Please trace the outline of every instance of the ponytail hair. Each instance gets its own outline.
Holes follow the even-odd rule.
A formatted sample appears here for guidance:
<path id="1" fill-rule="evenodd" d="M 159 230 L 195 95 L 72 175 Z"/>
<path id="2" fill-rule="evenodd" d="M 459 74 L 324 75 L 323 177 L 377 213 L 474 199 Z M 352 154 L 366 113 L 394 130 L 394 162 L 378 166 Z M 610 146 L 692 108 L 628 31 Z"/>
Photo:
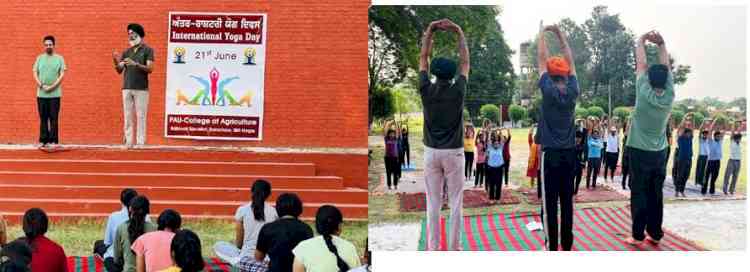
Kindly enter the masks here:
<path id="1" fill-rule="evenodd" d="M 324 240 L 329 251 L 335 255 L 339 271 L 344 272 L 350 270 L 350 266 L 341 258 L 332 240 L 332 235 L 336 233 L 340 228 L 343 218 L 341 211 L 333 205 L 323 205 L 318 210 L 316 216 L 316 231 L 323 236 Z"/>
<path id="2" fill-rule="evenodd" d="M 170 246 L 175 265 L 179 267 L 184 272 L 198 272 L 204 269 L 205 265 L 201 250 L 201 243 L 199 237 L 193 232 L 187 229 L 183 229 L 175 233 Z"/>
<path id="3" fill-rule="evenodd" d="M 147 197 L 139 195 L 131 200 L 129 207 L 129 214 L 128 237 L 131 244 L 134 243 L 136 239 L 145 233 L 145 218 L 149 213 L 150 207 L 150 203 Z"/>
<path id="4" fill-rule="evenodd" d="M 22 228 L 28 244 L 33 248 L 34 241 L 37 237 L 42 236 L 47 232 L 48 228 L 49 221 L 47 215 L 42 209 L 38 208 L 31 208 L 25 212 L 23 219 L 23 224 Z"/>
<path id="5" fill-rule="evenodd" d="M 255 181 L 251 189 L 252 195 L 252 201 L 251 205 L 255 220 L 260 221 L 265 221 L 265 202 L 271 193 L 271 184 L 265 180 L 260 179 Z"/>

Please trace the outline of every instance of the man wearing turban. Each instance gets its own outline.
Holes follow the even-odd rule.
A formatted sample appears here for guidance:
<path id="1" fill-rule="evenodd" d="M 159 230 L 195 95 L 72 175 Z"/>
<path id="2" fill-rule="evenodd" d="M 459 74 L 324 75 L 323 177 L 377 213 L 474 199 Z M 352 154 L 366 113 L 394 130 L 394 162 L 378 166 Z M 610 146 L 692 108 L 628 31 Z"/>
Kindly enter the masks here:
<path id="1" fill-rule="evenodd" d="M 440 239 L 440 228 L 439 221 L 442 204 L 443 186 L 445 181 L 450 210 L 449 231 L 447 239 L 449 250 L 460 250 L 460 235 L 463 218 L 462 210 L 463 202 L 464 153 L 463 120 L 464 99 L 469 69 L 469 53 L 463 31 L 459 26 L 447 19 L 443 19 L 430 24 L 424 34 L 422 40 L 420 59 L 419 87 L 421 99 L 423 105 L 424 125 L 424 141 L 425 181 L 427 208 L 427 226 L 429 237 L 427 244 L 427 250 L 437 250 Z M 432 36 L 434 32 L 440 30 L 456 33 L 459 39 L 458 46 L 460 60 L 457 65 L 455 61 L 442 57 L 438 57 L 429 62 L 432 48 Z M 434 84 L 430 79 L 429 73 L 437 78 Z"/>
<path id="2" fill-rule="evenodd" d="M 135 112 L 137 122 L 136 141 L 137 145 L 144 145 L 146 140 L 146 119 L 148 111 L 149 92 L 148 91 L 149 86 L 148 75 L 153 71 L 152 67 L 154 59 L 154 53 L 153 49 L 144 43 L 145 32 L 143 27 L 140 24 L 132 23 L 127 26 L 128 40 L 130 47 L 124 50 L 123 54 L 113 53 L 113 61 L 117 72 L 123 75 L 122 95 L 123 99 L 124 121 L 124 144 L 129 147 L 132 147 L 133 129 L 133 112 Z"/>
<path id="3" fill-rule="evenodd" d="M 573 56 L 565 35 L 556 25 L 541 27 L 537 42 L 538 48 L 538 65 L 540 77 L 538 85 L 542 93 L 541 115 L 538 130 L 539 139 L 542 146 L 541 166 L 542 218 L 546 232 L 546 246 L 548 250 L 558 250 L 558 227 L 557 212 L 559 203 L 561 216 L 559 229 L 560 243 L 563 250 L 571 250 L 573 242 L 573 235 L 572 231 L 573 215 L 574 171 L 576 162 L 575 143 L 574 110 L 579 92 Z M 555 56 L 548 59 L 549 54 L 544 35 L 546 31 L 554 33 L 560 42 L 560 47 L 564 57 Z"/>

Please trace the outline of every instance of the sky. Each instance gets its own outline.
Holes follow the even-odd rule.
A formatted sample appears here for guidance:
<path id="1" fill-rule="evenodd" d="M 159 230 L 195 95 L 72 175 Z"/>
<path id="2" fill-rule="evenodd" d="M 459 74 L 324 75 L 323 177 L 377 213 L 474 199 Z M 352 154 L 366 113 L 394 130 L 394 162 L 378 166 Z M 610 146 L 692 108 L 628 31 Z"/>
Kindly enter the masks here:
<path id="1" fill-rule="evenodd" d="M 506 41 L 513 50 L 518 52 L 520 43 L 532 39 L 538 31 L 540 19 L 546 24 L 559 22 L 561 18 L 569 17 L 579 25 L 589 18 L 594 6 L 602 4 L 608 6 L 609 14 L 619 14 L 623 25 L 638 36 L 653 29 L 658 30 L 664 37 L 669 53 L 673 55 L 678 64 L 691 65 L 691 70 L 686 83 L 675 87 L 677 99 L 691 98 L 716 97 L 724 101 L 746 96 L 746 55 L 747 13 L 746 6 L 727 4 L 683 4 L 671 2 L 662 2 L 655 4 L 645 1 L 607 1 L 603 0 L 551 1 L 530 0 L 516 1 L 499 1 L 503 11 L 499 19 L 503 29 Z M 515 71 L 519 71 L 518 64 L 519 58 L 517 53 L 511 57 Z"/>

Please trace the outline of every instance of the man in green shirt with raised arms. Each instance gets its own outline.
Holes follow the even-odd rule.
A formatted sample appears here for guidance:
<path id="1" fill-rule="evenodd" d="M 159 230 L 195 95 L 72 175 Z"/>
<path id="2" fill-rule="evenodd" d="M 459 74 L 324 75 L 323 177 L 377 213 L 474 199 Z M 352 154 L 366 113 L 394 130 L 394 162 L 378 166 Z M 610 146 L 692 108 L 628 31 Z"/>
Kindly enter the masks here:
<path id="1" fill-rule="evenodd" d="M 666 174 L 667 154 L 667 145 L 666 132 L 669 116 L 675 96 L 673 77 L 670 66 L 669 57 L 663 38 L 658 32 L 652 31 L 645 34 L 638 39 L 636 50 L 636 101 L 626 145 L 629 153 L 629 165 L 632 176 L 631 195 L 632 236 L 625 241 L 632 245 L 640 244 L 645 239 L 657 245 L 663 236 L 662 226 L 663 212 L 663 185 Z M 645 48 L 645 41 L 650 41 L 658 46 L 659 56 L 659 63 L 648 67 Z"/>
<path id="2" fill-rule="evenodd" d="M 38 110 L 40 117 L 40 134 L 39 141 L 42 147 L 52 144 L 58 144 L 58 118 L 60 107 L 60 99 L 62 90 L 61 85 L 66 68 L 63 57 L 54 52 L 55 45 L 55 38 L 52 36 L 44 36 L 43 43 L 46 51 L 38 56 L 33 66 L 33 73 L 35 81 L 37 85 L 37 98 Z"/>

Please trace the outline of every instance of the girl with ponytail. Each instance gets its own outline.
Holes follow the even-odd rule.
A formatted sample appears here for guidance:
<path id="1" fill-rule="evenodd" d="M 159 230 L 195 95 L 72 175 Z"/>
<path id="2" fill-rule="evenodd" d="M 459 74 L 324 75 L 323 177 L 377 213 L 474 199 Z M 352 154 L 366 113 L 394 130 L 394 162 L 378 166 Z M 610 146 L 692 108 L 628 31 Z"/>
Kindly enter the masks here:
<path id="1" fill-rule="evenodd" d="M 334 206 L 330 205 L 324 205 L 317 210 L 315 226 L 319 236 L 306 240 L 298 244 L 293 251 L 295 257 L 294 266 L 294 272 L 344 272 L 348 271 L 352 268 L 360 266 L 360 259 L 356 251 L 356 247 L 350 242 L 338 237 L 342 231 L 341 226 L 343 222 L 343 216 L 340 210 Z"/>
<path id="2" fill-rule="evenodd" d="M 133 243 L 143 234 L 157 230 L 157 226 L 150 222 L 146 221 L 146 217 L 150 211 L 150 204 L 149 199 L 142 195 L 138 195 L 131 200 L 129 206 L 129 219 L 124 223 L 120 224 L 117 231 L 114 244 L 114 254 L 113 259 L 109 258 L 105 259 L 105 266 L 108 271 L 119 272 L 119 271 L 132 272 L 136 272 L 136 255 L 131 249 Z"/>
<path id="3" fill-rule="evenodd" d="M 239 207 L 235 214 L 235 240 L 233 244 L 225 241 L 219 241 L 214 246 L 214 251 L 219 258 L 236 267 L 243 257 L 252 257 L 256 247 L 259 233 L 261 228 L 267 223 L 275 221 L 278 217 L 275 208 L 266 202 L 271 195 L 271 185 L 268 181 L 260 179 L 254 182 L 251 188 L 251 202 Z"/>

